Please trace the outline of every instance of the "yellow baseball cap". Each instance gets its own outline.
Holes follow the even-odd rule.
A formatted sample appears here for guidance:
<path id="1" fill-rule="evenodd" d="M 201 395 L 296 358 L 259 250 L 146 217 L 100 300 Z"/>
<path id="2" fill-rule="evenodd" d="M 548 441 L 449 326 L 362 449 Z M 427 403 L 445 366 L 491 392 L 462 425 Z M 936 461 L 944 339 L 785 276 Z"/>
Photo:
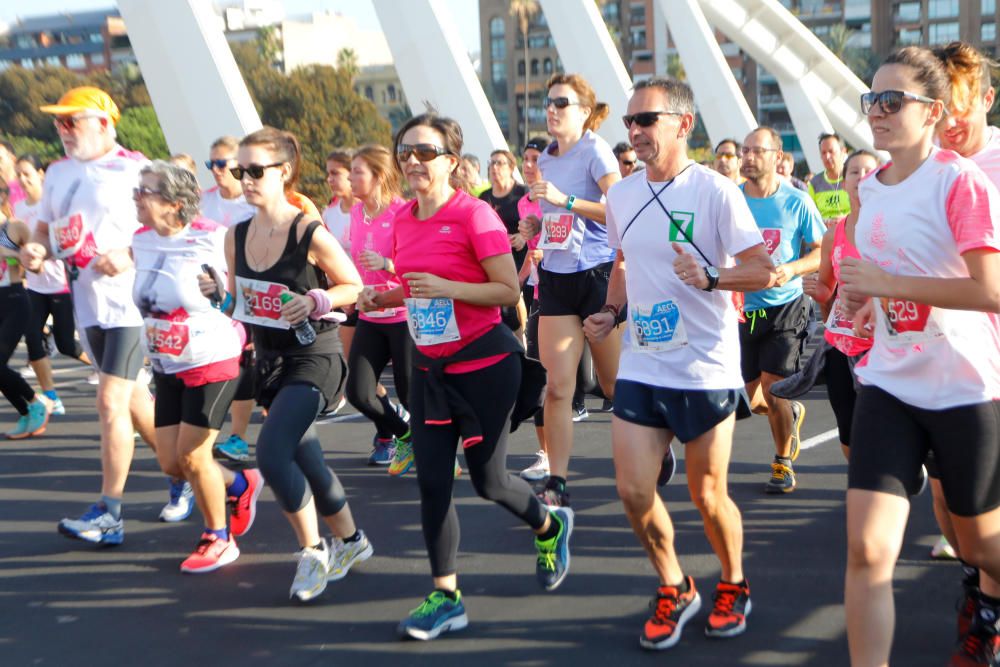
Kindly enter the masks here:
<path id="1" fill-rule="evenodd" d="M 107 93 L 95 87 L 84 86 L 71 89 L 63 95 L 55 105 L 46 105 L 39 107 L 41 112 L 57 115 L 69 115 L 87 111 L 97 111 L 105 113 L 116 125 L 120 118 L 120 112 L 116 104 Z"/>

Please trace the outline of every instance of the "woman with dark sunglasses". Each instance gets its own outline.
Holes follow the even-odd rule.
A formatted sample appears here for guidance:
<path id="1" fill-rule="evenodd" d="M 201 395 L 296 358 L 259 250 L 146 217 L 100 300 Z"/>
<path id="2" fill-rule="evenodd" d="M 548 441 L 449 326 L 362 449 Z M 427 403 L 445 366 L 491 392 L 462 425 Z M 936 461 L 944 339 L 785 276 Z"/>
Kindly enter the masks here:
<path id="1" fill-rule="evenodd" d="M 423 535 L 429 553 L 434 590 L 399 626 L 400 635 L 429 640 L 444 632 L 464 628 L 468 622 L 457 583 L 458 519 L 452 496 L 456 450 L 461 441 L 473 487 L 480 496 L 500 504 L 533 528 L 538 556 L 535 576 L 547 591 L 559 586 L 568 572 L 572 511 L 560 508 L 550 512 L 537 499 L 526 482 L 506 471 L 507 436 L 521 377 L 521 346 L 501 320 L 500 306 L 516 303 L 520 292 L 506 228 L 488 204 L 450 186 L 450 175 L 458 167 L 462 146 L 462 131 L 455 121 L 429 113 L 410 119 L 398 132 L 395 142 L 397 163 L 417 199 L 396 214 L 392 261 L 403 285 L 382 293 L 366 286 L 357 303 L 363 312 L 406 305 L 410 333 L 416 344 L 410 396 L 412 438 L 420 492 Z"/>
<path id="2" fill-rule="evenodd" d="M 252 324 L 256 358 L 256 402 L 269 411 L 258 436 L 256 452 L 259 468 L 274 493 L 296 535 L 301 550 L 289 596 L 304 602 L 314 599 L 325 590 L 328 580 L 340 580 L 354 563 L 372 556 L 372 546 L 354 522 L 342 484 L 323 459 L 323 454 L 313 422 L 341 391 L 346 371 L 335 321 L 329 311 L 355 301 L 362 282 L 350 259 L 319 219 L 307 220 L 305 214 L 286 199 L 300 165 L 301 153 L 297 139 L 290 133 L 267 127 L 242 138 L 233 175 L 239 175 L 246 200 L 257 209 L 253 217 L 230 228 L 226 238 L 226 254 L 229 267 L 228 292 L 235 303 L 234 318 Z M 333 551 L 321 535 L 317 513 L 336 538 Z M 309 337 L 300 332 L 308 327 L 314 340 L 306 344 Z M 214 281 L 207 281 L 203 289 L 212 290 Z"/>
<path id="3" fill-rule="evenodd" d="M 538 225 L 525 220 L 521 230 L 527 240 L 542 232 L 539 247 L 545 251 L 539 270 L 539 354 L 548 377 L 544 409 L 545 432 L 551 473 L 541 497 L 550 506 L 569 506 L 569 494 L 565 491 L 572 444 L 573 421 L 572 400 L 577 381 L 577 370 L 584 348 L 583 320 L 602 309 L 615 253 L 608 246 L 603 197 L 612 184 L 621 180 L 618 163 L 609 145 L 594 132 L 610 112 L 607 104 L 597 102 L 592 87 L 578 74 L 556 74 L 548 80 L 546 106 L 548 131 L 555 139 L 538 158 L 543 178 L 531 186 L 531 195 L 541 203 L 543 217 Z M 612 400 L 620 350 L 619 330 L 590 347 L 603 395 Z"/>
<path id="4" fill-rule="evenodd" d="M 1000 581 L 1000 466 L 1000 247 L 1000 193 L 974 162 L 934 145 L 935 128 L 945 117 L 951 92 L 947 70 L 927 48 L 907 47 L 891 54 L 874 75 L 871 92 L 862 98 L 877 149 L 888 151 L 892 159 L 859 185 L 861 209 L 854 236 L 860 257 L 841 260 L 840 289 L 856 331 L 874 337 L 870 352 L 855 368 L 861 385 L 855 407 L 848 478 L 847 507 L 848 550 L 845 583 L 845 612 L 852 665 L 888 665 L 894 630 L 892 578 L 910 510 L 909 495 L 917 492 L 928 451 L 933 452 L 959 550 L 968 562 Z M 1000 612 L 1000 599 L 982 591 L 977 602 L 978 612 L 949 664 L 995 664 L 1000 648 L 996 620 Z"/>

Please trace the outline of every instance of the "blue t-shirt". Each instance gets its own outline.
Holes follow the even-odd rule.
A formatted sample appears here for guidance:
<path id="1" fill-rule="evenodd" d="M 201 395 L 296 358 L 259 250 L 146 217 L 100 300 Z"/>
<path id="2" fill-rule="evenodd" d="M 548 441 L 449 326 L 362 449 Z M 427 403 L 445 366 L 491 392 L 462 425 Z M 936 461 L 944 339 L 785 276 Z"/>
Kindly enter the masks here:
<path id="1" fill-rule="evenodd" d="M 775 266 L 799 260 L 804 244 L 821 244 L 825 228 L 818 209 L 807 193 L 796 188 L 782 179 L 774 195 L 764 198 L 746 196 L 745 185 L 740 186 L 764 240 L 765 246 Z M 801 277 L 797 276 L 785 284 L 764 290 L 746 293 L 744 311 L 750 311 L 782 305 L 791 302 L 803 293 Z"/>
<path id="2" fill-rule="evenodd" d="M 557 147 L 556 141 L 538 157 L 538 165 L 543 179 L 551 183 L 561 192 L 585 201 L 600 202 L 604 194 L 598 184 L 600 179 L 611 173 L 619 173 L 618 163 L 608 143 L 602 138 L 588 129 L 576 144 L 564 155 L 552 155 L 549 151 Z M 606 226 L 574 213 L 569 242 L 565 250 L 545 249 L 542 267 L 548 271 L 565 274 L 583 271 L 613 260 L 615 254 L 608 244 Z M 542 214 L 567 214 L 566 210 L 541 200 Z"/>

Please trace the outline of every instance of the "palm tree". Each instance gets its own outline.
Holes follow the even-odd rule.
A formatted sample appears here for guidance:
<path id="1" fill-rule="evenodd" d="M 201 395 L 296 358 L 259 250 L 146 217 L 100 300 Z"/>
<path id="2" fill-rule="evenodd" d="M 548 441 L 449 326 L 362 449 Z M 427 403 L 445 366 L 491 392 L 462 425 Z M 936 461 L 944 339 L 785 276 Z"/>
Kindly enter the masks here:
<path id="1" fill-rule="evenodd" d="M 353 48 L 342 48 L 337 55 L 337 68 L 345 72 L 349 76 L 352 86 L 355 79 L 359 72 L 358 57 Z"/>
<path id="2" fill-rule="evenodd" d="M 529 91 L 530 75 L 530 69 L 528 57 L 528 31 L 531 20 L 539 13 L 540 8 L 537 0 L 510 0 L 509 14 L 517 19 L 523 40 L 525 73 L 524 86 L 524 135 L 522 143 L 527 140 L 529 131 L 529 109 L 530 95 Z"/>

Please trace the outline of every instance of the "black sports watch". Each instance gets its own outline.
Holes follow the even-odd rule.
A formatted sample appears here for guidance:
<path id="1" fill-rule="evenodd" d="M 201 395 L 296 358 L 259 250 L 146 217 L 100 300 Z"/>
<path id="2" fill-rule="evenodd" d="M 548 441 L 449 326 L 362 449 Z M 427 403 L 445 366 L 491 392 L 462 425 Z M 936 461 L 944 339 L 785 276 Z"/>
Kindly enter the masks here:
<path id="1" fill-rule="evenodd" d="M 707 266 L 703 268 L 709 283 L 702 291 L 710 292 L 716 289 L 720 278 L 718 269 L 713 266 Z"/>

